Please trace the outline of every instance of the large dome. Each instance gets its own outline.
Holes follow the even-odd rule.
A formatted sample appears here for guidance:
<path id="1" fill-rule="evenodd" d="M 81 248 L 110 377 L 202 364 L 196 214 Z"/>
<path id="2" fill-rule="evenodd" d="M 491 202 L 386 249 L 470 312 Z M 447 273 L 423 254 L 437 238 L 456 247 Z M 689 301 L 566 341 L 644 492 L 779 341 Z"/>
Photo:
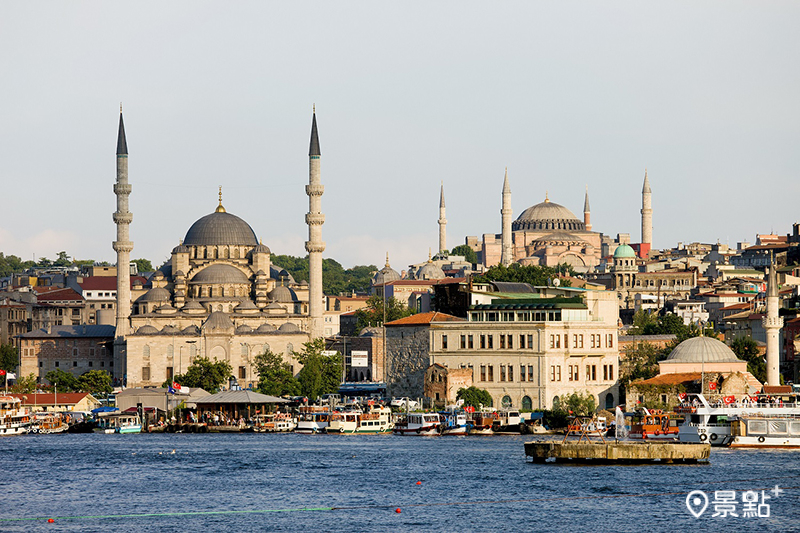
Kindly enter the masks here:
<path id="1" fill-rule="evenodd" d="M 191 280 L 192 283 L 209 284 L 242 284 L 249 283 L 247 276 L 238 269 L 230 265 L 224 264 L 214 264 L 198 272 Z"/>
<path id="2" fill-rule="evenodd" d="M 664 362 L 684 363 L 689 362 L 694 363 L 741 362 L 730 348 L 722 342 L 716 339 L 709 337 L 693 337 L 682 342 L 672 351 Z"/>
<path id="3" fill-rule="evenodd" d="M 523 212 L 512 224 L 512 230 L 585 230 L 585 225 L 570 210 L 563 206 L 545 199 L 545 201 L 530 207 Z"/>
<path id="4" fill-rule="evenodd" d="M 258 245 L 258 240 L 252 228 L 242 219 L 232 214 L 222 211 L 217 211 L 201 218 L 192 225 L 185 236 L 183 244 L 189 246 L 239 245 L 254 246 Z"/>

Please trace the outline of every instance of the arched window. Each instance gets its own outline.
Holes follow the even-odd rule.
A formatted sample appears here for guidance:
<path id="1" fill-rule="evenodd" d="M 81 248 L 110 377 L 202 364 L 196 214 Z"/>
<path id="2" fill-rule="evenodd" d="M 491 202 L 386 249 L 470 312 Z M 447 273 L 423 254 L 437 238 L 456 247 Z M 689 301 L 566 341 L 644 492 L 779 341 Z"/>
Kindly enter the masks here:
<path id="1" fill-rule="evenodd" d="M 233 252 L 233 257 L 237 259 L 240 257 L 240 252 L 238 248 L 235 248 Z"/>
<path id="2" fill-rule="evenodd" d="M 614 397 L 612 393 L 608 393 L 605 398 L 605 407 L 606 409 L 610 409 L 614 408 Z"/>
<path id="3" fill-rule="evenodd" d="M 194 359 L 196 356 L 197 352 L 197 348 L 195 344 L 191 344 L 189 349 L 190 357 L 190 363 L 194 361 Z"/>
<path id="4" fill-rule="evenodd" d="M 521 405 L 523 410 L 528 410 L 528 411 L 532 410 L 532 401 L 530 397 L 526 395 L 522 399 Z"/>
<path id="5" fill-rule="evenodd" d="M 150 355 L 150 349 L 149 345 L 145 345 L 143 348 L 143 350 L 142 355 L 143 353 L 143 358 L 148 359 L 149 359 Z"/>
<path id="6" fill-rule="evenodd" d="M 286 354 L 290 356 L 292 356 L 291 355 L 293 351 L 293 344 L 289 343 L 288 343 L 286 347 Z"/>
<path id="7" fill-rule="evenodd" d="M 558 396 L 555 396 L 552 401 L 552 409 L 555 410 L 559 408 L 560 404 L 560 400 Z"/>
<path id="8" fill-rule="evenodd" d="M 502 399 L 501 403 L 502 407 L 507 408 L 512 407 L 512 400 L 510 396 L 506 395 L 502 398 Z"/>

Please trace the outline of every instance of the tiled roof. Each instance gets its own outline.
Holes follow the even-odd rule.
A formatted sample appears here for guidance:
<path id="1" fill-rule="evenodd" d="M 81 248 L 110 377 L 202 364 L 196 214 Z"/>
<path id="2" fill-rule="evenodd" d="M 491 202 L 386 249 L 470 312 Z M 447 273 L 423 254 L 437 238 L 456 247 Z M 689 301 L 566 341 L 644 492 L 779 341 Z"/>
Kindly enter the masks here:
<path id="1" fill-rule="evenodd" d="M 79 283 L 80 287 L 84 290 L 107 290 L 109 291 L 117 289 L 117 276 L 91 276 L 83 278 L 83 281 Z M 130 281 L 132 287 L 135 280 L 139 280 L 142 285 L 146 284 L 147 280 L 141 276 L 131 276 Z"/>
<path id="2" fill-rule="evenodd" d="M 89 395 L 88 393 L 25 393 L 23 394 L 9 394 L 12 396 L 21 399 L 24 406 L 43 405 L 75 405 Z"/>
<path id="3" fill-rule="evenodd" d="M 422 325 L 428 325 L 432 322 L 459 321 L 465 321 L 465 319 L 439 312 L 428 312 L 413 315 L 387 323 L 386 326 L 399 326 Z"/>
<path id="4" fill-rule="evenodd" d="M 652 385 L 675 385 L 700 380 L 702 376 L 702 372 L 690 372 L 686 373 L 678 373 L 660 374 L 652 378 L 645 380 L 638 380 L 630 383 L 633 386 L 643 385 L 647 386 Z"/>
<path id="5" fill-rule="evenodd" d="M 71 301 L 84 301 L 83 297 L 71 288 L 64 288 L 50 291 L 41 294 L 37 294 L 37 302 L 58 301 L 68 300 Z"/>

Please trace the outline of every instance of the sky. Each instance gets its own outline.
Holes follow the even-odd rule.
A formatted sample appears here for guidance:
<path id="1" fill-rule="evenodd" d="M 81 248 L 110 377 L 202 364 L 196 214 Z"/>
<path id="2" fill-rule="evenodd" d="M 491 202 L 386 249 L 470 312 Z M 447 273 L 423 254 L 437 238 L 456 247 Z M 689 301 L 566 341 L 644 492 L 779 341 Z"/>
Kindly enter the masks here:
<path id="1" fill-rule="evenodd" d="M 653 194 L 653 246 L 666 249 L 680 242 L 752 242 L 757 233 L 787 234 L 798 220 L 800 120 L 800 4 L 796 2 L 571 2 L 37 2 L 0 2 L 0 174 L 1 187 L 0 252 L 28 259 L 55 258 L 62 249 L 75 258 L 115 262 L 113 213 L 119 104 L 123 102 L 129 154 L 132 256 L 161 264 L 194 222 L 215 209 L 220 184 L 226 210 L 246 220 L 274 254 L 305 255 L 309 140 L 312 106 L 316 105 L 321 151 L 325 254 L 346 266 L 384 263 L 386 252 L 397 271 L 424 260 L 438 247 L 439 184 L 445 187 L 448 249 L 464 242 L 465 236 L 501 232 L 500 208 L 504 169 L 508 168 L 514 216 L 548 196 L 581 218 L 585 188 L 589 190 L 593 229 L 611 236 L 626 232 L 639 242 L 642 180 L 647 167 Z"/>

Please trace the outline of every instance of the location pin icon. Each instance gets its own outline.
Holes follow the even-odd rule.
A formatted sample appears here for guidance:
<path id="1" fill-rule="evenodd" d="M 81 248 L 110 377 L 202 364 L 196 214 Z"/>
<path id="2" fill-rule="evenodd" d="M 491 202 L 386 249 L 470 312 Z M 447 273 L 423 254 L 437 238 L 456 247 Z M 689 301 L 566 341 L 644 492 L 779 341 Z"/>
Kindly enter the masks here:
<path id="1" fill-rule="evenodd" d="M 689 511 L 695 518 L 699 518 L 704 512 L 708 506 L 709 501 L 707 495 L 702 491 L 696 490 L 688 493 L 686 500 L 686 505 Z"/>

